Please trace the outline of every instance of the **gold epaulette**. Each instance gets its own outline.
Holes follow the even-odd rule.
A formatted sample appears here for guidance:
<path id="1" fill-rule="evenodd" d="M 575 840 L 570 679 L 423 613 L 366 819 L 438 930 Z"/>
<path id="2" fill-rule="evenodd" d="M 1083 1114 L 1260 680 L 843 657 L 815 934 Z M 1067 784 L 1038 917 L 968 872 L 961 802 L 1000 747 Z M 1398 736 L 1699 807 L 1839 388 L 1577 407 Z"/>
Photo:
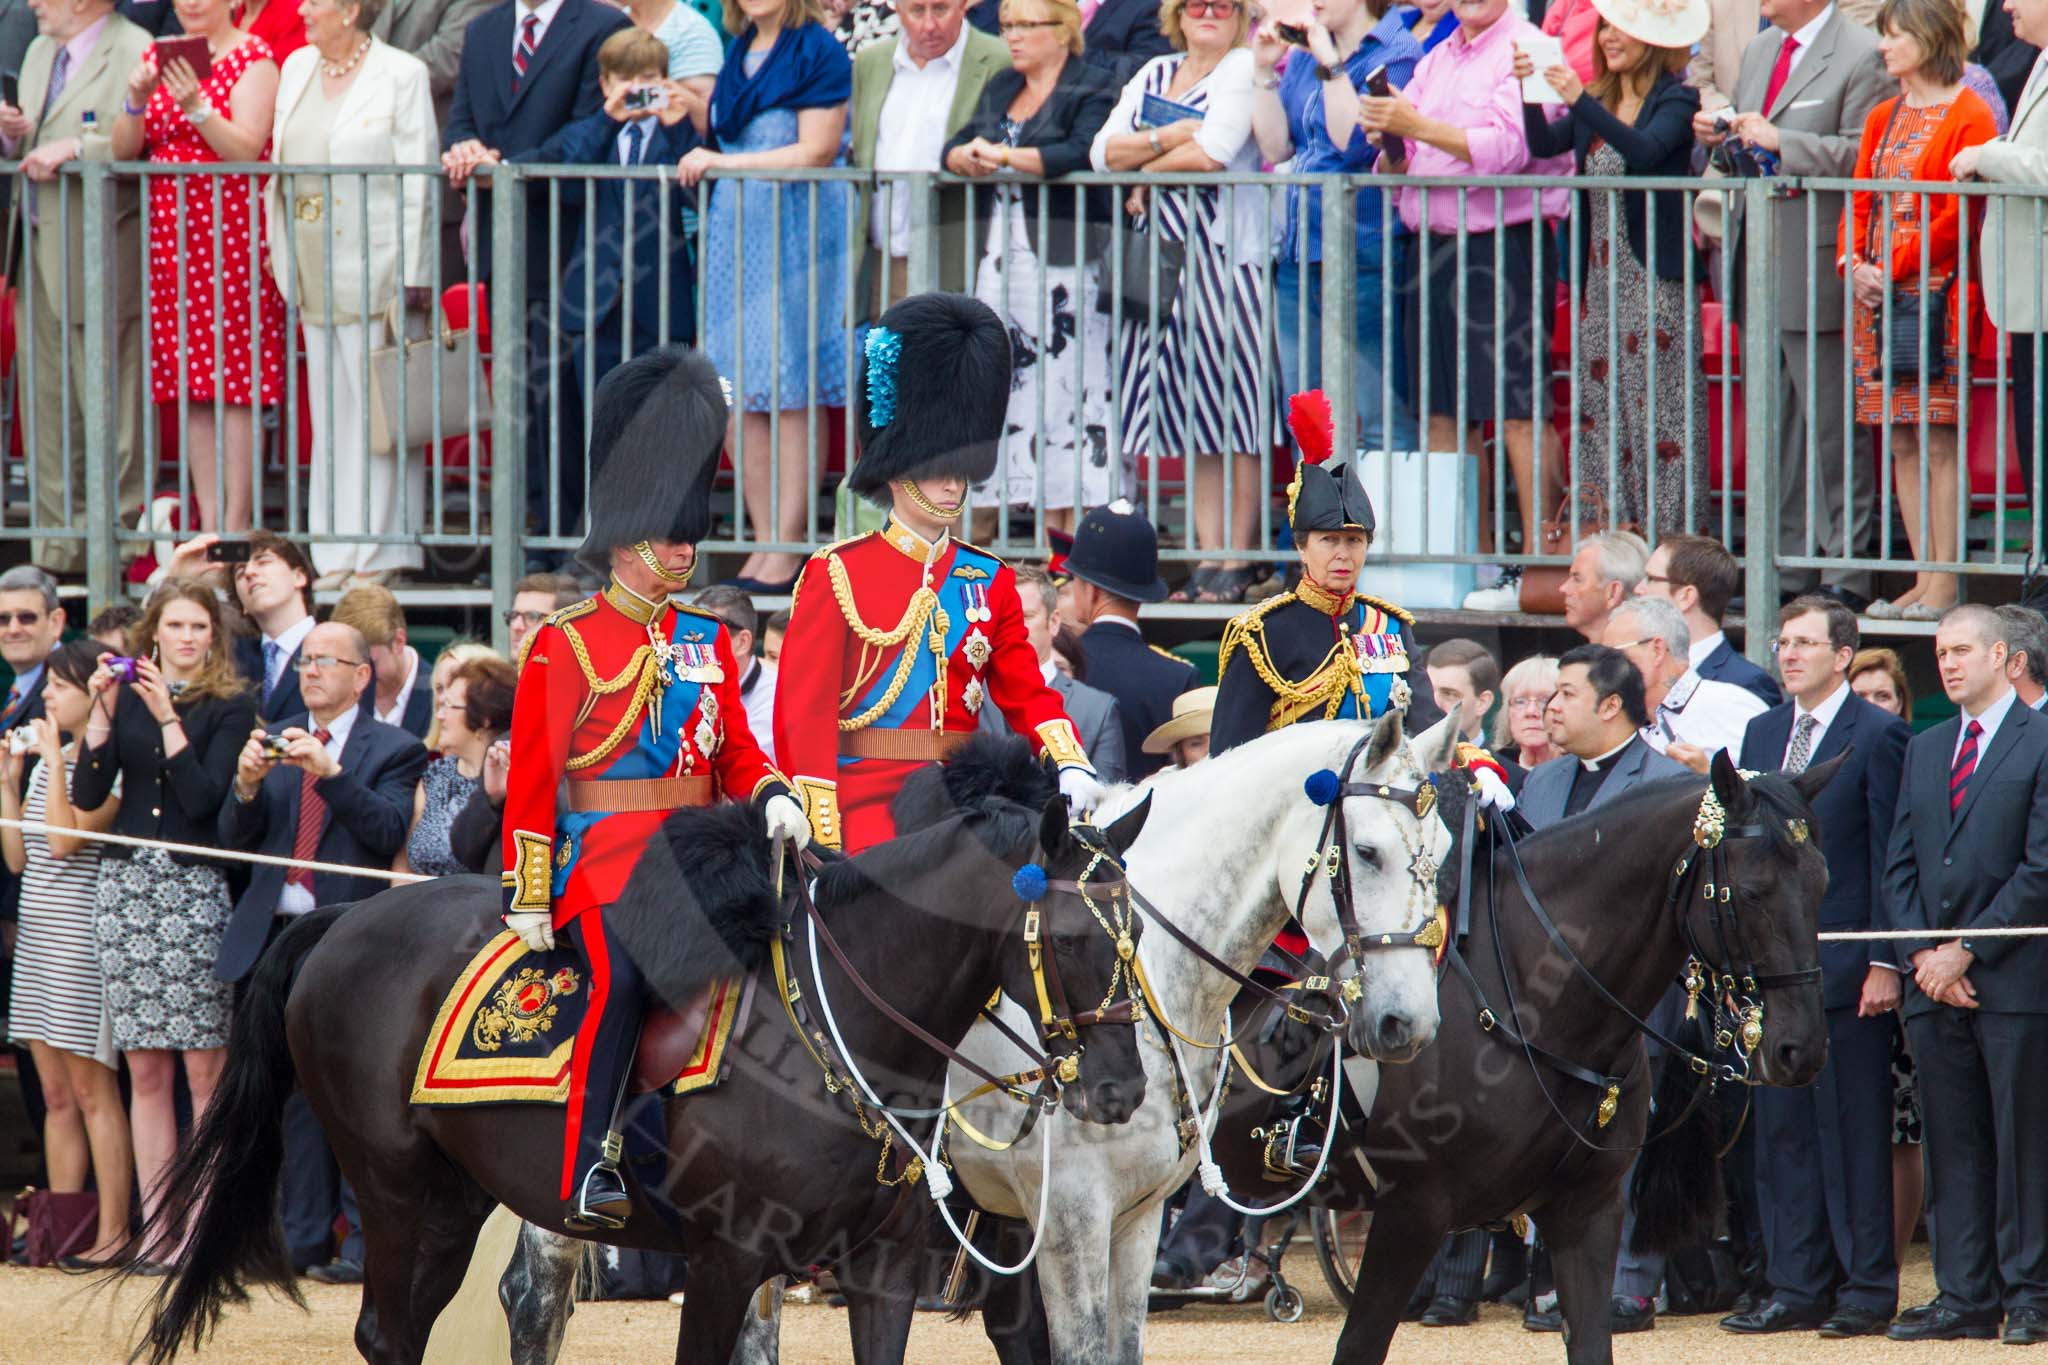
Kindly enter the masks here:
<path id="1" fill-rule="evenodd" d="M 1366 594 L 1355 594 L 1357 600 L 1375 607 L 1387 615 L 1397 619 L 1411 628 L 1416 624 L 1414 616 L 1406 610 L 1385 600 Z"/>
<path id="2" fill-rule="evenodd" d="M 1253 637 L 1263 634 L 1263 617 L 1281 606 L 1296 600 L 1291 592 L 1283 592 L 1265 600 L 1231 618 L 1227 624 L 1221 640 L 1217 665 L 1219 682 L 1234 650 L 1253 643 Z"/>
<path id="3" fill-rule="evenodd" d="M 542 620 L 541 626 L 555 625 L 559 627 L 596 609 L 597 597 L 591 596 L 570 604 L 551 613 Z M 515 673 L 523 670 L 540 632 L 538 625 L 523 638 L 515 660 Z"/>

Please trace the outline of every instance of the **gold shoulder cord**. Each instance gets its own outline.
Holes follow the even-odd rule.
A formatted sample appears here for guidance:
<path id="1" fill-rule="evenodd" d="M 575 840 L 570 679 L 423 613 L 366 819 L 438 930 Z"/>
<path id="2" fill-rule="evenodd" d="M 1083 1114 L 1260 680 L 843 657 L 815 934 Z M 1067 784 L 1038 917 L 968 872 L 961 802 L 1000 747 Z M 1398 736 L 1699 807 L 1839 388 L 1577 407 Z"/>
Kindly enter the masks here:
<path id="1" fill-rule="evenodd" d="M 655 688 L 660 665 L 651 645 L 639 645 L 626 666 L 614 677 L 606 679 L 598 673 L 578 632 L 569 623 L 561 623 L 558 627 L 568 640 L 592 698 L 610 695 L 631 687 L 635 690 L 620 721 L 592 752 L 569 759 L 565 766 L 570 771 L 581 771 L 602 762 L 611 756 L 631 733 Z M 587 702 L 583 714 L 587 715 L 589 706 Z"/>
<path id="2" fill-rule="evenodd" d="M 1240 648 L 1259 678 L 1277 698 L 1269 713 L 1269 729 L 1292 722 L 1320 706 L 1323 720 L 1334 718 L 1346 692 L 1355 690 L 1356 668 L 1347 640 L 1339 639 L 1300 684 L 1284 678 L 1273 664 L 1263 634 L 1265 614 L 1291 598 L 1283 594 L 1232 621 L 1219 651 L 1219 679 L 1234 652 Z"/>
<path id="3" fill-rule="evenodd" d="M 889 687 L 874 705 L 857 716 L 838 720 L 839 731 L 852 732 L 868 727 L 896 702 L 907 683 L 915 662 L 915 647 L 906 643 L 928 626 L 927 643 L 937 662 L 938 677 L 934 692 L 943 697 L 946 665 L 944 640 L 950 623 L 935 591 L 926 584 L 915 592 L 895 629 L 885 633 L 868 626 L 859 615 L 844 565 L 836 554 L 827 555 L 828 575 L 843 617 L 866 649 L 876 652 L 875 667 L 864 668 L 852 687 L 841 693 L 842 707 L 879 671 L 882 652 L 902 645 Z M 943 705 L 932 708 L 935 725 L 943 721 Z"/>

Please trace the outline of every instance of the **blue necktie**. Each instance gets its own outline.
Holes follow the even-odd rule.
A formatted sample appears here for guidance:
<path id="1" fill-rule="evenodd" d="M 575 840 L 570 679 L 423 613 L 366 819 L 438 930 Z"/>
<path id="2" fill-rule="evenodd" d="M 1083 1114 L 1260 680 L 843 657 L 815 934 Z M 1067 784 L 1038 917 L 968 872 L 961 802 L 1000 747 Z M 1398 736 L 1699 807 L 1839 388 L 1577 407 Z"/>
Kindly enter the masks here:
<path id="1" fill-rule="evenodd" d="M 625 132 L 628 139 L 623 165 L 632 166 L 639 164 L 641 152 L 645 137 L 645 132 L 640 123 L 636 122 L 628 125 Z"/>
<path id="2" fill-rule="evenodd" d="M 281 672 L 280 665 L 283 653 L 282 646 L 275 641 L 265 640 L 262 644 L 264 663 L 263 697 L 267 703 L 278 684 Z"/>

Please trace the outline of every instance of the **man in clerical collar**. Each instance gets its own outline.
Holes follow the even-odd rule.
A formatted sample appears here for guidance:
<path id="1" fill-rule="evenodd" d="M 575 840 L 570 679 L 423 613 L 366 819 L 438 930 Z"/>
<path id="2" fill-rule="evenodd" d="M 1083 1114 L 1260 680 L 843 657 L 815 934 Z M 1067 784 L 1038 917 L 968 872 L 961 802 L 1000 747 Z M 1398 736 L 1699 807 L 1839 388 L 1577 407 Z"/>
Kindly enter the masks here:
<path id="1" fill-rule="evenodd" d="M 1622 651 L 1602 645 L 1582 645 L 1560 658 L 1558 684 L 1545 713 L 1546 727 L 1562 755 L 1530 770 L 1516 810 L 1532 825 L 1539 828 L 1615 800 L 1626 789 L 1640 783 L 1686 772 L 1680 764 L 1652 750 L 1641 738 L 1649 714 L 1641 675 Z"/>

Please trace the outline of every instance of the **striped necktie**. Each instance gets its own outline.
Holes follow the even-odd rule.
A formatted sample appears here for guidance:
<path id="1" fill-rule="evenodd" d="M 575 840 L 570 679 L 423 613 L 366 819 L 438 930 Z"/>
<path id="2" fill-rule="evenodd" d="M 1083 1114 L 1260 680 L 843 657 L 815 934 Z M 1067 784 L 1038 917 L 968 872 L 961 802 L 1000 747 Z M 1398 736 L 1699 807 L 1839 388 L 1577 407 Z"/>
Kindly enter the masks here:
<path id="1" fill-rule="evenodd" d="M 317 780 L 311 771 L 303 772 L 299 808 L 292 857 L 296 861 L 310 861 L 315 857 L 322 832 L 326 812 L 324 800 L 317 791 L 315 785 Z M 303 886 L 311 893 L 314 873 L 307 868 L 293 868 L 287 872 L 286 882 Z M 331 733 L 325 728 L 314 730 L 314 736 L 323 746 L 331 740 Z"/>
<path id="2" fill-rule="evenodd" d="M 537 30 L 540 22 L 537 14 L 529 12 L 523 19 L 513 59 L 515 71 L 515 89 L 527 72 L 537 46 Z"/>
<path id="3" fill-rule="evenodd" d="M 1953 764 L 1950 788 L 1950 800 L 1952 815 L 1958 813 L 1967 793 L 1968 787 L 1978 761 L 1979 751 L 1978 741 L 1982 731 L 1980 723 L 1973 719 L 1967 725 Z"/>

